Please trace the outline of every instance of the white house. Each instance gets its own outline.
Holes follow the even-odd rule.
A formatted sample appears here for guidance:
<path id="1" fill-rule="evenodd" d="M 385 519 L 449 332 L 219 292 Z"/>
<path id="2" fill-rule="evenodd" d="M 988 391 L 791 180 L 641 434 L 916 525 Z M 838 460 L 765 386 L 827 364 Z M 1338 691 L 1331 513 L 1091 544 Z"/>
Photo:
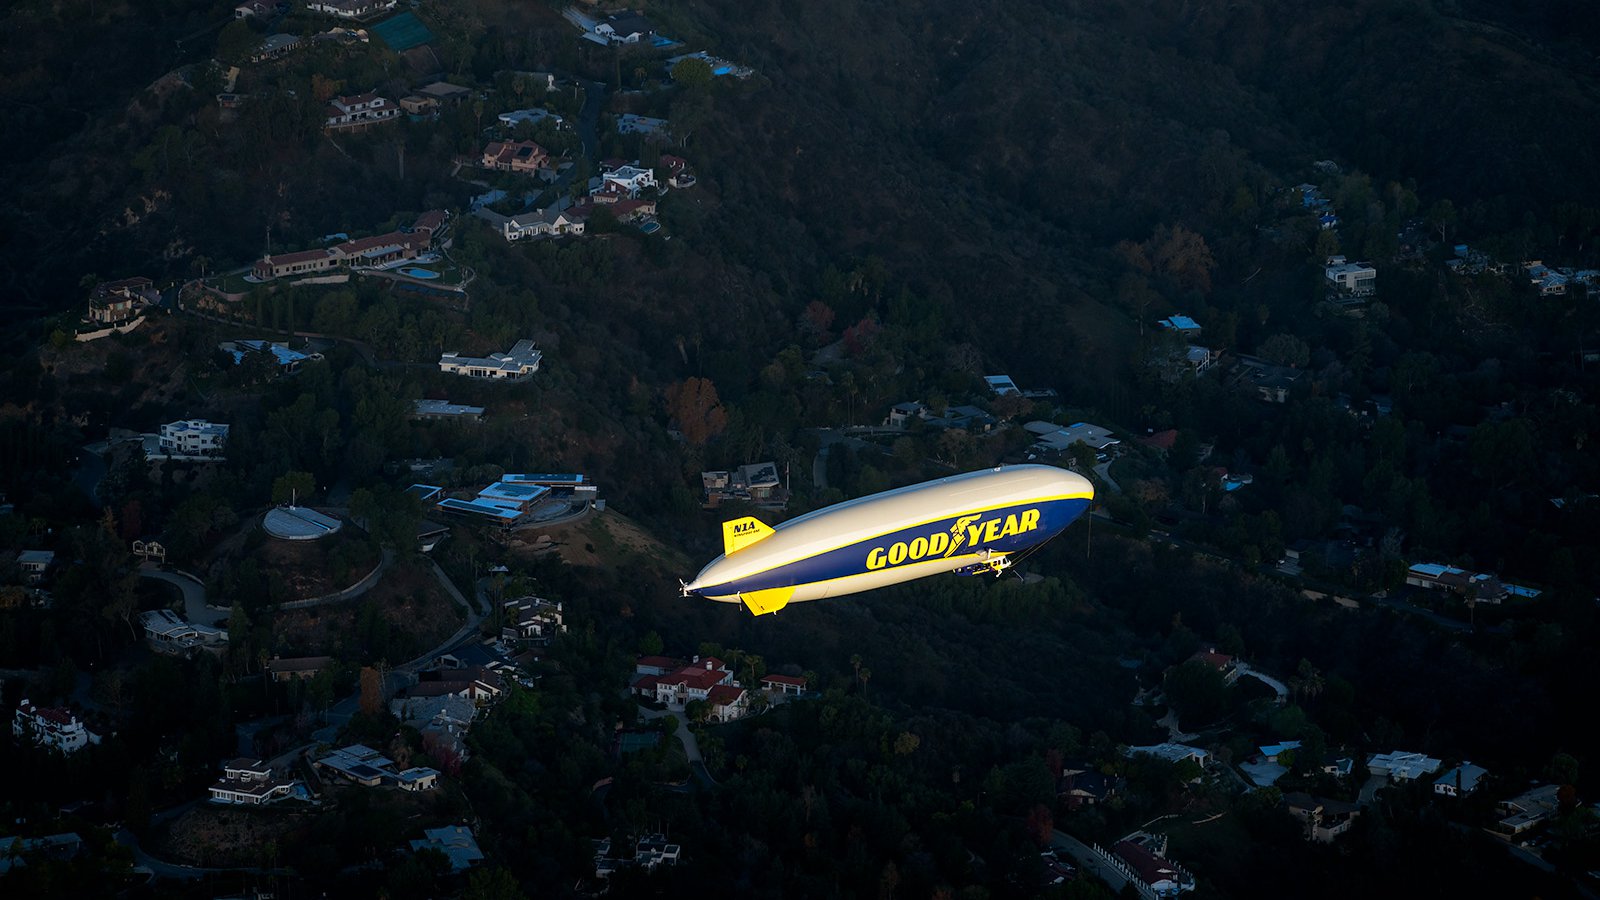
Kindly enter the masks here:
<path id="1" fill-rule="evenodd" d="M 310 11 L 350 20 L 360 19 L 393 9 L 398 5 L 398 0 L 310 0 L 305 7 Z"/>
<path id="2" fill-rule="evenodd" d="M 209 626 L 190 623 L 171 610 L 159 609 L 142 612 L 140 618 L 147 642 L 158 652 L 173 654 L 184 654 L 201 647 L 226 643 L 228 636 L 226 631 Z"/>
<path id="3" fill-rule="evenodd" d="M 337 97 L 330 101 L 325 111 L 325 130 L 359 129 L 398 117 L 401 113 L 400 107 L 393 102 L 374 93 L 366 93 L 358 95 Z"/>
<path id="4" fill-rule="evenodd" d="M 604 185 L 615 185 L 631 197 L 635 197 L 642 189 L 657 186 L 655 172 L 651 169 L 629 164 L 617 168 L 602 175 Z"/>
<path id="5" fill-rule="evenodd" d="M 986 384 L 993 393 L 998 396 L 1003 396 L 1022 393 L 1013 380 L 1007 375 L 990 375 L 984 377 Z"/>
<path id="6" fill-rule="evenodd" d="M 709 689 L 706 699 L 711 705 L 710 720 L 718 722 L 728 722 L 742 717 L 749 711 L 748 693 L 744 688 L 729 684 L 722 684 Z"/>
<path id="7" fill-rule="evenodd" d="M 1365 296 L 1374 293 L 1377 271 L 1371 266 L 1364 263 L 1350 263 L 1342 256 L 1328 257 L 1325 269 L 1325 279 L 1331 285 L 1346 293 L 1358 296 Z"/>
<path id="8" fill-rule="evenodd" d="M 1513 798 L 1500 801 L 1497 808 L 1503 817 L 1495 827 L 1504 834 L 1518 834 L 1531 828 L 1539 823 L 1557 815 L 1560 811 L 1559 786 L 1551 784 L 1533 788 Z"/>
<path id="9" fill-rule="evenodd" d="M 34 584 L 40 582 L 54 561 L 55 552 L 47 550 L 25 550 L 18 554 L 18 565 L 28 582 Z"/>
<path id="10" fill-rule="evenodd" d="M 594 26 L 594 33 L 613 43 L 637 43 L 654 34 L 654 26 L 643 16 L 631 10 L 610 16 Z"/>
<path id="11" fill-rule="evenodd" d="M 782 696 L 798 696 L 804 693 L 808 683 L 804 677 L 777 675 L 766 675 L 761 680 L 762 688 L 770 693 Z"/>
<path id="12" fill-rule="evenodd" d="M 267 0 L 249 0 L 235 7 L 234 13 L 236 19 L 258 18 L 264 20 L 268 19 L 274 15 L 276 11 L 275 5 Z"/>
<path id="13" fill-rule="evenodd" d="M 505 218 L 501 224 L 503 238 L 510 242 L 530 237 L 580 235 L 585 231 L 585 219 L 569 209 L 565 211 L 552 206 L 545 209 Z"/>
<path id="14" fill-rule="evenodd" d="M 618 115 L 616 122 L 616 129 L 619 134 L 659 135 L 665 133 L 670 124 L 668 119 L 650 117 L 627 113 Z"/>
<path id="15" fill-rule="evenodd" d="M 503 605 L 504 616 L 501 637 L 547 644 L 555 635 L 566 632 L 563 616 L 563 604 L 531 596 L 505 601 Z"/>
<path id="16" fill-rule="evenodd" d="M 1488 771 L 1482 767 L 1467 762 L 1463 763 L 1440 776 L 1434 783 L 1434 792 L 1440 796 L 1464 797 L 1474 793 L 1488 775 Z"/>
<path id="17" fill-rule="evenodd" d="M 1441 760 L 1427 756 L 1421 753 L 1395 751 L 1390 753 L 1373 754 L 1367 761 L 1369 772 L 1374 775 L 1385 775 L 1396 781 L 1411 781 L 1423 775 L 1432 774 L 1438 771 L 1442 764 Z"/>
<path id="18" fill-rule="evenodd" d="M 87 729 L 70 710 L 63 708 L 42 708 L 34 705 L 24 697 L 15 713 L 12 732 L 15 737 L 31 739 L 33 743 L 66 754 L 71 754 L 91 744 L 100 744 L 100 737 Z"/>
<path id="19" fill-rule="evenodd" d="M 170 456 L 185 457 L 221 457 L 225 451 L 229 429 L 227 424 L 212 423 L 205 420 L 184 420 L 162 425 L 158 445 L 161 452 Z"/>
<path id="20" fill-rule="evenodd" d="M 1175 764 L 1185 760 L 1191 760 L 1203 767 L 1208 766 L 1210 759 L 1209 752 L 1201 748 L 1178 743 L 1165 742 L 1157 745 L 1131 746 L 1127 748 L 1126 753 L 1129 757 L 1143 755 L 1152 756 Z"/>
<path id="21" fill-rule="evenodd" d="M 442 372 L 470 377 L 497 380 L 522 380 L 537 372 L 542 358 L 542 353 L 536 349 L 533 340 L 520 340 L 506 354 L 494 354 L 481 358 L 461 356 L 454 352 L 443 353 L 438 364 Z"/>

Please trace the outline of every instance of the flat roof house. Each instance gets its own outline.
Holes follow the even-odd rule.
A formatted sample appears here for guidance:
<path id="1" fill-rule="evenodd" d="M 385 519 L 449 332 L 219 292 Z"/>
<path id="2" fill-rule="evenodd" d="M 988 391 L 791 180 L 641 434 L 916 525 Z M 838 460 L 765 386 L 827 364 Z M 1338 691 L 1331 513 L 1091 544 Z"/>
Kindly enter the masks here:
<path id="1" fill-rule="evenodd" d="M 513 381 L 526 379 L 538 371 L 542 355 L 532 340 L 520 340 L 506 354 L 491 354 L 486 357 L 464 357 L 455 352 L 448 352 L 441 355 L 439 365 L 442 372 L 476 378 Z"/>
<path id="2" fill-rule="evenodd" d="M 225 451 L 229 429 L 227 424 L 212 423 L 205 420 L 183 420 L 163 425 L 159 437 L 159 448 L 162 453 L 178 457 L 221 457 Z"/>

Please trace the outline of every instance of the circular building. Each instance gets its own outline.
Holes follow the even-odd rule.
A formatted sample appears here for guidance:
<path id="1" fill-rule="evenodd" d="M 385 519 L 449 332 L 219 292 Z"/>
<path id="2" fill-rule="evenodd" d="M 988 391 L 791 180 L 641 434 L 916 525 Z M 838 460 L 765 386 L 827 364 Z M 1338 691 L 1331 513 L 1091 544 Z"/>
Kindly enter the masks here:
<path id="1" fill-rule="evenodd" d="M 263 526 L 269 535 L 282 540 L 293 541 L 315 541 L 338 532 L 342 526 L 341 520 L 305 507 L 284 506 L 269 510 L 264 517 Z"/>

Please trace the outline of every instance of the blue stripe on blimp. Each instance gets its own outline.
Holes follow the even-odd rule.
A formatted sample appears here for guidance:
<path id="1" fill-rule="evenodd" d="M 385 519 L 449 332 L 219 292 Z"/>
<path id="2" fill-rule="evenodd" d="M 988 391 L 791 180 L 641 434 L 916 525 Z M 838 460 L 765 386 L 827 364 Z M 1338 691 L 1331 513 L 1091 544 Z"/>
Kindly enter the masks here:
<path id="1" fill-rule="evenodd" d="M 1089 507 L 1089 498 L 1067 499 L 1017 504 L 928 522 L 809 557 L 730 582 L 700 588 L 694 593 L 709 597 L 809 584 L 876 571 L 888 570 L 941 557 L 968 555 L 985 550 L 1012 554 L 1041 543 L 1060 533 Z M 1019 531 L 1007 532 L 1007 525 Z"/>

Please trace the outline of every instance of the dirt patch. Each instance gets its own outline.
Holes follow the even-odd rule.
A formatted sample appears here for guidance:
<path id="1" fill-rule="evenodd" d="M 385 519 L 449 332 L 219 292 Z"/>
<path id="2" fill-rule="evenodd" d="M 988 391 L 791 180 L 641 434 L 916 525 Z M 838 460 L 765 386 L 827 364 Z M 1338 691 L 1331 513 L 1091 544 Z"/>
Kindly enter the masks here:
<path id="1" fill-rule="evenodd" d="M 529 529 L 529 534 L 512 542 L 511 550 L 525 554 L 538 554 L 551 545 L 537 541 L 541 537 L 548 536 L 553 544 L 553 550 L 569 565 L 595 567 L 620 564 L 635 556 L 644 556 L 678 568 L 686 568 L 690 562 L 681 552 L 658 540 L 630 519 L 613 511 L 607 510 L 575 524 L 544 529 Z"/>
<path id="2" fill-rule="evenodd" d="M 314 814 L 279 807 L 268 809 L 242 809 L 200 804 L 184 813 L 167 827 L 152 853 L 165 860 L 204 867 L 261 866 L 283 865 L 282 860 L 269 860 L 263 854 L 268 843 L 282 845 L 288 836 L 310 822 Z"/>
<path id="3" fill-rule="evenodd" d="M 240 532 L 219 544 L 205 570 L 211 578 L 223 580 L 247 561 L 254 562 L 256 571 L 268 579 L 270 598 L 275 602 L 313 598 L 337 592 L 357 583 L 378 564 L 381 555 L 362 534 L 348 525 L 337 534 L 315 541 L 284 541 L 272 538 L 260 529 L 260 516 L 253 516 Z"/>
<path id="4" fill-rule="evenodd" d="M 408 661 L 443 642 L 462 625 L 464 614 L 437 581 L 430 569 L 409 561 L 399 561 L 384 572 L 377 585 L 366 595 L 349 601 L 313 608 L 278 612 L 274 620 L 274 646 L 282 653 L 365 658 L 387 658 L 392 664 Z"/>

